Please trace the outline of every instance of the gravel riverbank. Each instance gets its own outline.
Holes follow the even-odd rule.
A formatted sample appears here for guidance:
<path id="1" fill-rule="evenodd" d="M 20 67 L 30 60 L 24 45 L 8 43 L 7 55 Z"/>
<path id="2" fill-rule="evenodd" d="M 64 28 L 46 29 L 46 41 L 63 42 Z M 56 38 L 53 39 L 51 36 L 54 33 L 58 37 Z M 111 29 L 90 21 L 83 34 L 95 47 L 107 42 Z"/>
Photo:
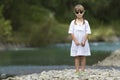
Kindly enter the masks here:
<path id="1" fill-rule="evenodd" d="M 84 73 L 77 74 L 75 73 L 75 69 L 69 69 L 57 70 L 53 70 L 43 71 L 40 73 L 34 73 L 25 75 L 21 75 L 7 78 L 8 79 L 2 79 L 5 80 L 120 80 L 120 70 L 114 68 L 106 69 L 99 69 L 95 68 L 97 69 L 93 68 L 95 69 L 91 68 L 87 68 Z"/>
<path id="2" fill-rule="evenodd" d="M 74 66 L 69 66 L 66 65 L 62 66 L 14 66 L 0 67 L 1 76 L 2 74 L 3 78 L 1 79 L 6 80 L 43 80 L 41 79 L 46 80 L 79 80 L 80 76 L 83 80 L 85 79 L 92 80 L 98 80 L 98 78 L 100 78 L 99 80 L 105 80 L 102 78 L 105 78 L 107 80 L 114 80 L 114 77 L 117 80 L 117 78 L 119 78 L 118 80 L 120 80 L 118 73 L 119 75 L 120 73 L 120 67 L 112 67 L 96 66 L 86 66 L 86 70 L 85 75 L 76 75 L 75 72 Z M 104 76 L 102 75 L 105 74 Z M 6 74 L 6 78 L 5 76 Z M 94 78 L 96 79 L 93 79 Z M 110 78 L 112 79 L 109 79 Z"/>

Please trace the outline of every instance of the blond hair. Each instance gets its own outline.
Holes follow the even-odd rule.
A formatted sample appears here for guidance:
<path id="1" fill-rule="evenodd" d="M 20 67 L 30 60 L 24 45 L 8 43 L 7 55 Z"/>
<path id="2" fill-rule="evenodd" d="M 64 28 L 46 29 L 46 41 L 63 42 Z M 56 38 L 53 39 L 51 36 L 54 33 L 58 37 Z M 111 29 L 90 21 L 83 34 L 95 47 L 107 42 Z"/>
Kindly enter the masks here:
<path id="1" fill-rule="evenodd" d="M 77 4 L 74 8 L 74 13 L 77 12 L 81 12 L 79 11 L 85 12 L 85 11 L 84 7 L 80 4 Z M 84 16 L 83 18 L 83 25 L 85 23 Z M 76 21 L 76 16 L 75 18 L 75 22 L 73 23 L 77 24 Z"/>

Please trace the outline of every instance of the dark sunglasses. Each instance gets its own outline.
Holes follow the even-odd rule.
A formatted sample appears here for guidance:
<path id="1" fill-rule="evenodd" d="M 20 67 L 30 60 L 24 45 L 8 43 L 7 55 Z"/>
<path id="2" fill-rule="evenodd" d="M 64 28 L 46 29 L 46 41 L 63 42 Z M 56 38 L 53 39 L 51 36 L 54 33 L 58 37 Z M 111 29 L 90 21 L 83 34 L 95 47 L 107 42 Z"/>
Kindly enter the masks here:
<path id="1" fill-rule="evenodd" d="M 77 11 L 74 13 L 79 14 L 80 13 L 81 14 L 84 12 L 82 11 Z"/>

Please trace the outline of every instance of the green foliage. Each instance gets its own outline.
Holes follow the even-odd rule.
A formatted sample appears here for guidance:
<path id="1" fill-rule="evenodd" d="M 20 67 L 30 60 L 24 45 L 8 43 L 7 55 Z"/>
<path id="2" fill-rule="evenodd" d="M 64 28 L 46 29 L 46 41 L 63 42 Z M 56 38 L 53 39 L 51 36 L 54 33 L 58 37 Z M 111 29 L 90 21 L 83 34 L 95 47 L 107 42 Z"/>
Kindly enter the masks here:
<path id="1" fill-rule="evenodd" d="M 93 41 L 112 41 L 111 38 L 111 37 L 115 36 L 115 32 L 113 28 L 111 26 L 107 26 L 106 24 L 106 26 L 102 25 L 100 25 L 101 27 L 94 29 L 92 29 L 92 35 L 90 35 L 90 40 Z"/>
<path id="2" fill-rule="evenodd" d="M 114 30 L 119 30 L 119 19 L 120 9 L 119 11 L 120 5 L 120 1 L 118 0 L 97 0 L 99 1 L 93 0 L 0 0 L 0 5 L 1 5 L 5 6 L 0 10 L 1 11 L 0 14 L 2 17 L 0 17 L 0 26 L 4 26 L 4 28 L 2 27 L 0 27 L 1 28 L 0 33 L 4 41 L 7 40 L 11 40 L 12 42 L 23 43 L 27 44 L 31 46 L 38 46 L 47 45 L 52 43 L 63 42 L 61 43 L 66 42 L 67 34 L 68 27 L 71 20 L 74 19 L 73 6 L 79 3 L 80 3 L 84 6 L 86 11 L 85 14 L 85 18 L 90 22 L 91 28 L 94 32 L 93 33 L 92 39 L 105 39 L 102 36 L 104 32 L 102 32 L 102 29 L 106 29 L 109 31 L 105 33 L 105 37 L 107 37 L 115 35 L 120 36 L 120 35 L 119 31 L 115 32 Z M 95 34 L 97 33 L 99 35 L 94 35 L 95 32 Z M 12 28 L 11 26 L 10 24 L 12 24 Z M 12 36 L 10 35 L 13 34 Z"/>
<path id="3" fill-rule="evenodd" d="M 64 43 L 65 39 L 66 35 L 67 37 L 66 32 L 67 29 L 64 28 L 67 28 L 66 25 L 63 25 L 57 22 L 55 18 L 54 19 L 54 14 L 48 10 L 41 7 L 35 6 L 36 5 L 30 6 L 28 5 L 26 12 L 25 13 L 27 14 L 21 14 L 21 19 L 22 19 L 24 20 L 20 20 L 22 24 L 21 29 L 20 27 L 18 32 L 15 33 L 17 34 L 13 35 L 17 38 L 18 38 L 18 39 L 14 39 L 17 40 L 19 42 L 23 42 L 28 45 L 31 46 L 40 46 L 47 45 L 49 44 L 63 41 Z M 19 38 L 20 37 L 23 39 L 19 39 Z"/>
<path id="4" fill-rule="evenodd" d="M 12 34 L 12 27 L 9 20 L 5 20 L 2 14 L 2 10 L 3 8 L 4 7 L 0 6 L 0 40 L 1 42 L 5 42 L 9 41 Z"/>
<path id="5" fill-rule="evenodd" d="M 34 46 L 39 45 L 39 46 L 43 45 L 47 45 L 53 43 L 59 42 L 63 40 L 64 40 L 65 36 L 66 38 L 65 34 L 66 36 L 66 30 L 68 29 L 63 29 L 67 26 L 58 23 L 55 19 L 53 13 L 52 14 L 49 10 L 49 12 L 43 11 L 42 12 L 47 14 L 45 15 L 40 12 L 39 12 L 42 17 L 42 18 L 39 16 L 40 21 L 37 23 L 36 22 L 35 20 L 35 22 L 36 24 L 33 24 L 31 26 L 31 30 L 29 36 L 30 34 L 29 39 L 30 45 L 31 43 L 33 47 Z M 34 12 L 33 14 L 35 14 Z M 39 8 L 38 9 L 39 11 Z"/>
<path id="6" fill-rule="evenodd" d="M 119 38 L 120 34 L 120 20 L 115 20 L 117 21 L 111 21 L 111 24 L 110 24 L 113 28 L 115 32 L 116 36 L 118 36 Z"/>
<path id="7" fill-rule="evenodd" d="M 85 8 L 86 12 L 85 17 L 86 15 L 86 18 L 90 20 L 92 18 L 94 18 L 105 23 L 109 23 L 111 20 L 112 19 L 119 19 L 120 9 L 119 11 L 120 6 L 118 5 L 120 5 L 120 1 L 118 0 L 96 0 L 98 1 L 94 0 L 59 0 L 61 1 L 53 0 L 42 0 L 41 2 L 44 7 L 47 8 L 56 13 L 55 16 L 59 21 L 64 23 L 69 22 L 74 18 L 74 15 L 72 10 L 73 10 L 74 5 L 79 3 L 83 4 L 83 5 Z M 51 4 L 48 4 L 49 3 Z"/>

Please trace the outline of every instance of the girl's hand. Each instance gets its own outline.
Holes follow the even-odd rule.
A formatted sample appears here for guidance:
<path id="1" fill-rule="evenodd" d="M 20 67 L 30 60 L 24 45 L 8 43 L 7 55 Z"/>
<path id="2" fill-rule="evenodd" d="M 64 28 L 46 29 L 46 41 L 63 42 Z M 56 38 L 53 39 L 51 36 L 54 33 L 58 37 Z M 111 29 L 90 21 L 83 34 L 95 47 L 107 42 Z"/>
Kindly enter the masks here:
<path id="1" fill-rule="evenodd" d="M 85 42 L 82 42 L 81 45 L 83 48 L 85 46 Z"/>
<path id="2" fill-rule="evenodd" d="M 75 41 L 75 44 L 78 46 L 81 44 L 77 41 Z"/>

